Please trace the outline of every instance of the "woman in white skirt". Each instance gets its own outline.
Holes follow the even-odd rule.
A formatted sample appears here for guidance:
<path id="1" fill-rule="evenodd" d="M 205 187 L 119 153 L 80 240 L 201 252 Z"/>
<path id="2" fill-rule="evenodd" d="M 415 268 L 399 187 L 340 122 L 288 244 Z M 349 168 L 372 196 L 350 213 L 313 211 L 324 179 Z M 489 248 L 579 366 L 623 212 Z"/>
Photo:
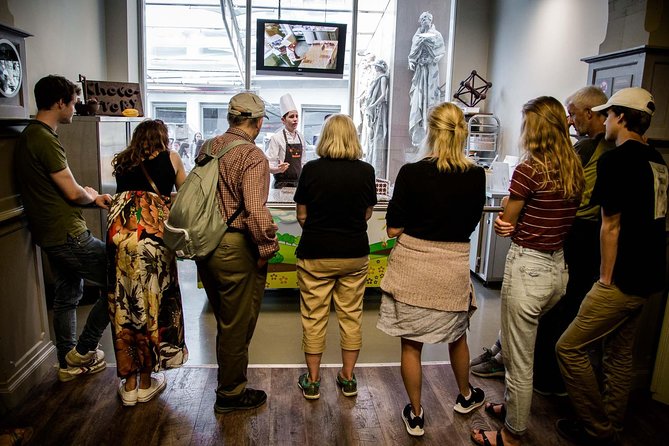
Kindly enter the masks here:
<path id="1" fill-rule="evenodd" d="M 467 128 L 462 111 L 453 104 L 443 103 L 430 111 L 425 148 L 429 154 L 418 162 L 405 165 L 399 171 L 386 217 L 388 237 L 399 237 L 389 258 L 387 271 L 381 284 L 383 294 L 377 327 L 387 334 L 401 338 L 401 373 L 410 403 L 404 408 L 402 415 L 408 434 L 421 437 L 424 433 L 424 410 L 421 404 L 422 373 L 421 366 L 421 351 L 424 343 L 448 343 L 451 365 L 460 393 L 456 399 L 454 411 L 467 414 L 484 403 L 484 391 L 469 384 L 469 352 L 466 335 L 470 317 L 476 307 L 469 275 L 469 239 L 481 216 L 485 200 L 485 171 L 465 157 L 463 148 L 467 135 Z"/>

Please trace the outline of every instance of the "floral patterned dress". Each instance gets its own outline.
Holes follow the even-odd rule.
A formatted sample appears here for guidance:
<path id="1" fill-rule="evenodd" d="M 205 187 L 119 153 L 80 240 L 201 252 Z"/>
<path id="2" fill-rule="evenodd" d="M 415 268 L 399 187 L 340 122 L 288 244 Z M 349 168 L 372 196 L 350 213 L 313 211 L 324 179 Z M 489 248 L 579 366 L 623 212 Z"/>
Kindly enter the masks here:
<path id="1" fill-rule="evenodd" d="M 114 194 L 108 217 L 107 247 L 109 280 L 108 300 L 113 333 L 118 375 L 124 377 L 146 370 L 157 371 L 181 366 L 187 361 L 188 353 L 184 337 L 184 323 L 181 297 L 174 254 L 163 243 L 164 220 L 169 216 L 170 198 L 145 191 L 127 191 Z"/>

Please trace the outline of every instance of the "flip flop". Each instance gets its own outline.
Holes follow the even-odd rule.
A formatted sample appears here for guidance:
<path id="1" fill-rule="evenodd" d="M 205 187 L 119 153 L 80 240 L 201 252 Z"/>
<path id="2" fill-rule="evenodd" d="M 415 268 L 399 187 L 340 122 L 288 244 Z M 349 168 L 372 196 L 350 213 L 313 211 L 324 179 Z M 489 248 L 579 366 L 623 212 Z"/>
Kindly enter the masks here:
<path id="1" fill-rule="evenodd" d="M 497 419 L 501 421 L 505 421 L 506 413 L 506 409 L 504 403 L 486 403 L 484 408 L 485 412 L 492 416 L 492 417 Z M 502 407 L 499 412 L 494 411 L 498 407 Z"/>
<path id="2" fill-rule="evenodd" d="M 473 442 L 480 446 L 492 446 L 490 442 L 483 429 L 479 429 L 479 430 L 472 433 L 471 438 Z M 501 433 L 501 430 L 496 432 L 496 446 L 504 446 L 504 444 Z M 483 439 L 483 443 L 479 442 L 474 436 L 479 433 Z"/>

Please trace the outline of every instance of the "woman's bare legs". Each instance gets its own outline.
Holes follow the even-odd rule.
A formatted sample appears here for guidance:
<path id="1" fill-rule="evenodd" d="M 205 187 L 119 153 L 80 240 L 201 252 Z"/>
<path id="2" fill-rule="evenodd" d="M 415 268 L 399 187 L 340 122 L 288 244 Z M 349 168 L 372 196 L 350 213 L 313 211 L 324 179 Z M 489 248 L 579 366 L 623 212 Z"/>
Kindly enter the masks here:
<path id="1" fill-rule="evenodd" d="M 147 369 L 149 370 L 144 370 L 140 371 L 140 389 L 148 389 L 151 385 L 151 369 Z"/>
<path id="2" fill-rule="evenodd" d="M 137 383 L 138 379 L 136 373 L 134 373 L 125 378 L 125 391 L 129 392 L 135 390 L 137 387 Z"/>
<path id="3" fill-rule="evenodd" d="M 412 406 L 412 410 L 415 415 L 419 416 L 421 412 L 421 395 L 422 379 L 421 356 L 423 343 L 401 338 L 401 373 L 404 384 L 406 390 Z"/>
<path id="4" fill-rule="evenodd" d="M 469 364 L 470 358 L 466 335 L 465 333 L 459 339 L 454 342 L 448 344 L 451 366 L 459 391 L 464 397 L 470 394 L 469 372 Z"/>
<path id="5" fill-rule="evenodd" d="M 320 368 L 322 353 L 314 354 L 309 353 L 305 353 L 305 360 L 308 370 L 308 379 L 312 382 L 316 382 L 320 380 Z"/>
<path id="6" fill-rule="evenodd" d="M 351 380 L 353 376 L 353 370 L 357 361 L 359 354 L 359 350 L 346 350 L 342 349 L 341 353 L 343 365 L 341 372 L 341 377 L 347 380 Z"/>

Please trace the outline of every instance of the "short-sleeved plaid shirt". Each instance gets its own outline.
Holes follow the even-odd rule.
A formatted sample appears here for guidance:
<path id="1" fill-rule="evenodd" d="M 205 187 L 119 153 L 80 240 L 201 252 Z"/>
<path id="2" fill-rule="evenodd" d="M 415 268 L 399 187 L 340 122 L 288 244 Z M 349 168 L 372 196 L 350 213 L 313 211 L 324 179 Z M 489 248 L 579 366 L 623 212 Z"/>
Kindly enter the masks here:
<path id="1" fill-rule="evenodd" d="M 230 218 L 238 208 L 242 200 L 244 205 L 244 211 L 230 226 L 248 233 L 257 245 L 261 258 L 270 259 L 279 248 L 276 236 L 276 230 L 269 210 L 266 205 L 269 191 L 269 166 L 268 161 L 264 154 L 255 144 L 250 135 L 238 128 L 229 128 L 225 133 L 214 138 L 212 145 L 212 153 L 216 153 L 222 148 L 234 140 L 242 139 L 249 142 L 235 147 L 219 159 L 219 192 L 218 197 L 224 220 Z"/>

